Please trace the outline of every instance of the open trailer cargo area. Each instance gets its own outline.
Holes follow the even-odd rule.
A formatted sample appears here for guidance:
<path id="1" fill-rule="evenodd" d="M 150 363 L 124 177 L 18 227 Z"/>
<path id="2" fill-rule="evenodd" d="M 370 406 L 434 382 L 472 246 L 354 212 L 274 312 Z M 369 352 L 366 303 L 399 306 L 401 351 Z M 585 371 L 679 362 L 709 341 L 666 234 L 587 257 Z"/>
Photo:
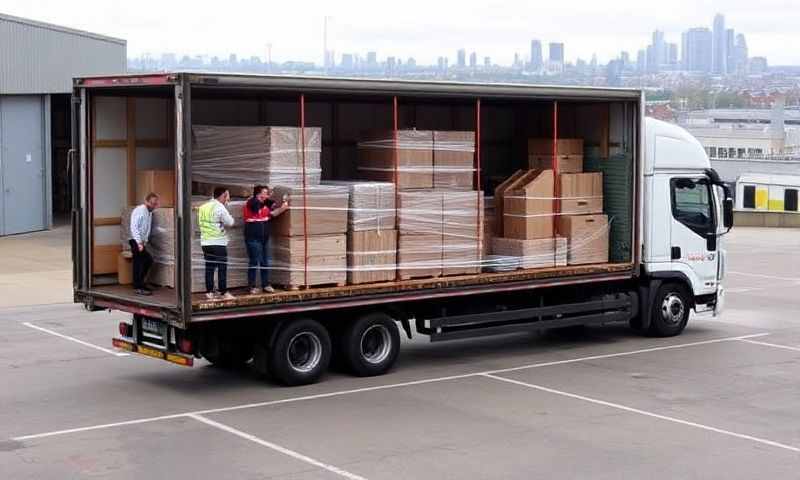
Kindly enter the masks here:
<path id="1" fill-rule="evenodd" d="M 338 301 L 387 302 L 402 298 L 428 298 L 494 290 L 532 288 L 545 281 L 580 283 L 603 276 L 622 279 L 636 275 L 640 157 L 641 94 L 633 90 L 592 89 L 316 79 L 200 74 L 76 79 L 76 92 L 81 99 L 78 113 L 82 192 L 76 212 L 76 296 L 89 304 L 157 314 L 180 326 L 206 319 L 232 318 L 257 309 L 265 314 Z M 228 283 L 237 299 L 226 301 L 206 299 L 196 210 L 219 185 L 229 189 L 234 199 L 226 206 L 236 222 L 229 230 Z M 246 289 L 248 260 L 244 243 L 242 205 L 257 184 L 270 185 L 275 201 L 289 200 L 289 210 L 272 220 L 270 278 L 278 291 L 251 295 Z M 155 212 L 150 246 L 155 262 L 148 281 L 161 287 L 152 298 L 136 297 L 131 289 L 127 224 L 131 210 L 149 190 L 159 194 L 162 206 Z"/>

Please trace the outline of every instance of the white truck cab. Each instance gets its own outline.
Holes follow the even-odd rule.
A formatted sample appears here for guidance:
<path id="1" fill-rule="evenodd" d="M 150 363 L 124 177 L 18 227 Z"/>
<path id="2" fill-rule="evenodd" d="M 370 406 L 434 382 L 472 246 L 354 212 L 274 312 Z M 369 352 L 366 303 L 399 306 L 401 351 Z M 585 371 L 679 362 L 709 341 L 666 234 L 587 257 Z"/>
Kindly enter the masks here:
<path id="1" fill-rule="evenodd" d="M 681 317 L 684 309 L 694 308 L 696 312 L 720 313 L 723 303 L 723 289 L 721 283 L 725 270 L 725 252 L 720 238 L 731 228 L 733 204 L 728 188 L 710 166 L 710 162 L 701 144 L 685 130 L 675 125 L 647 117 L 645 121 L 645 159 L 643 207 L 643 232 L 642 268 L 646 277 L 676 285 L 674 295 L 664 294 L 660 306 L 665 320 Z M 681 284 L 691 291 L 681 291 Z"/>

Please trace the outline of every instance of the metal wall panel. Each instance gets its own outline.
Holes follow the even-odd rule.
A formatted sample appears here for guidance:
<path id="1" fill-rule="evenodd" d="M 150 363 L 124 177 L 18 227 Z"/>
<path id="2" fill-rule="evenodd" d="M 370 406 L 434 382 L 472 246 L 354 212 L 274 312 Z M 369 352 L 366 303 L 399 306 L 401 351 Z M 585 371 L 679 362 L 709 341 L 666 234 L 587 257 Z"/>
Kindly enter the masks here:
<path id="1" fill-rule="evenodd" d="M 0 208 L 2 212 L 0 235 L 8 235 L 46 229 L 47 216 L 45 211 L 46 153 L 49 148 L 46 141 L 45 126 L 44 101 L 42 96 L 0 96 L 0 184 Z"/>
<path id="2" fill-rule="evenodd" d="M 126 41 L 0 14 L 0 94 L 24 94 L 71 93 L 72 77 L 107 74 L 117 74 L 126 72 Z"/>

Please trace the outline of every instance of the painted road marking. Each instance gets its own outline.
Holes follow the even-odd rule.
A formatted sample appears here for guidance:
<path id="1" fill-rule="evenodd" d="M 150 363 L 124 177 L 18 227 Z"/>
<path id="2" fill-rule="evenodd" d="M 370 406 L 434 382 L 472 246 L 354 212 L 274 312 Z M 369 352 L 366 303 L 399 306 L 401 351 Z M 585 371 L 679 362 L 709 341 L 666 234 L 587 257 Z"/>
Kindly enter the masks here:
<path id="1" fill-rule="evenodd" d="M 298 397 L 201 410 L 102 424 L 72 428 L 14 437 L 13 440 L 22 441 L 83 432 L 185 417 L 192 415 L 204 415 L 270 406 L 370 392 L 468 378 L 481 375 L 493 374 L 594 360 L 696 346 L 713 344 L 766 336 L 770 333 L 758 333 L 749 335 L 721 338 L 709 340 L 642 349 L 624 352 L 590 356 L 558 361 L 543 362 L 516 367 L 418 380 L 392 384 L 367 387 Z"/>
<path id="2" fill-rule="evenodd" d="M 795 282 L 800 283 L 800 278 L 796 277 L 793 278 L 789 277 L 785 277 L 769 275 L 744 272 L 736 271 L 727 271 L 726 274 L 731 274 L 744 276 L 748 276 L 758 278 L 763 278 L 775 280 Z"/>
<path id="3" fill-rule="evenodd" d="M 351 480 L 366 480 L 365 478 L 329 464 L 327 464 L 297 452 L 268 441 L 262 439 L 254 435 L 242 431 L 227 425 L 220 423 L 198 414 L 190 414 L 186 416 L 208 425 L 232 434 L 301 461 L 328 471 Z"/>
<path id="4" fill-rule="evenodd" d="M 798 352 L 800 352 L 800 347 L 795 347 L 784 345 L 770 343 L 758 341 L 747 339 L 740 339 L 740 341 L 757 345 L 765 346 L 782 349 Z"/>
<path id="5" fill-rule="evenodd" d="M 119 357 L 129 356 L 130 353 L 118 352 L 86 342 L 82 340 L 56 332 L 24 321 L 22 324 L 30 328 L 67 340 L 74 342 L 93 349 Z"/>
<path id="6" fill-rule="evenodd" d="M 546 387 L 490 374 L 485 374 L 484 377 L 525 387 L 553 394 L 571 398 L 624 411 L 654 418 L 721 434 L 794 452 L 800 452 L 800 447 L 793 446 L 770 440 L 739 433 L 715 427 L 655 413 L 627 406 Z"/>

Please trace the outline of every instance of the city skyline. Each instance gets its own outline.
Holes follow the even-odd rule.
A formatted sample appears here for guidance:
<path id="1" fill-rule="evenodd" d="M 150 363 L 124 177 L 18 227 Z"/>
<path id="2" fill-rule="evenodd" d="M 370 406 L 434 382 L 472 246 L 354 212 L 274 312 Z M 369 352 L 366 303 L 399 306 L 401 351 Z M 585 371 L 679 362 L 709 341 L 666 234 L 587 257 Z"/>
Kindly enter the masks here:
<path id="1" fill-rule="evenodd" d="M 438 56 L 447 55 L 454 64 L 454 54 L 460 47 L 476 54 L 478 58 L 491 57 L 494 64 L 511 65 L 515 54 L 525 59 L 529 58 L 530 39 L 541 39 L 544 51 L 550 42 L 566 43 L 566 61 L 575 63 L 578 58 L 589 59 L 595 54 L 600 64 L 618 58 L 621 49 L 635 54 L 638 46 L 647 43 L 654 30 L 662 31 L 669 42 L 679 44 L 681 34 L 690 27 L 711 25 L 715 8 L 679 0 L 667 10 L 656 15 L 652 8 L 630 0 L 616 0 L 597 5 L 587 1 L 566 0 L 558 5 L 532 6 L 494 2 L 482 3 L 470 9 L 454 9 L 449 5 L 432 4 L 411 0 L 388 16 L 378 7 L 367 8 L 356 2 L 346 1 L 338 3 L 334 13 L 328 4 L 313 1 L 298 5 L 287 5 L 278 10 L 231 0 L 224 9 L 188 12 L 179 6 L 143 0 L 135 6 L 87 0 L 96 8 L 72 9 L 52 0 L 32 2 L 8 0 L 3 8 L 8 13 L 100 32 L 127 39 L 129 57 L 136 58 L 147 52 L 154 56 L 167 52 L 192 55 L 202 53 L 223 58 L 233 52 L 244 58 L 256 56 L 266 60 L 269 43 L 273 61 L 280 62 L 291 60 L 323 64 L 324 24 L 328 16 L 328 49 L 337 53 L 337 63 L 341 53 L 376 51 L 381 57 L 414 58 L 421 64 L 436 64 Z M 755 6 L 748 2 L 733 0 L 726 3 L 724 12 L 728 22 L 747 34 L 750 56 L 767 56 L 773 65 L 800 65 L 800 52 L 785 47 L 799 40 L 790 19 L 791 3 L 784 0 L 765 0 Z M 160 15 L 147 14 L 149 3 Z"/>

